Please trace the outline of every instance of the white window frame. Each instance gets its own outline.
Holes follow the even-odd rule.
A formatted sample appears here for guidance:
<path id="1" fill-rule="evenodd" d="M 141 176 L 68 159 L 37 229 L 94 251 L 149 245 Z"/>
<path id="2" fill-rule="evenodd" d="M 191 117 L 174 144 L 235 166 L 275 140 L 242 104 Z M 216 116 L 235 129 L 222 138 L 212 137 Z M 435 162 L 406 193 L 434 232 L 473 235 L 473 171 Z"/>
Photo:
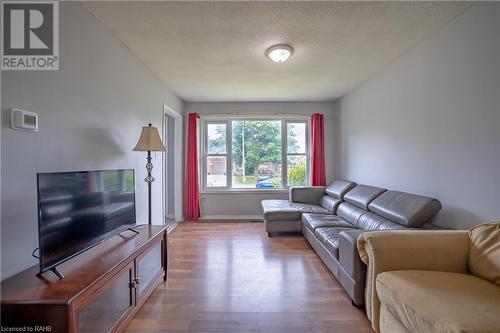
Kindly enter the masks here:
<path id="1" fill-rule="evenodd" d="M 282 171 L 284 174 L 282 177 L 282 184 L 285 188 L 289 188 L 287 176 L 288 176 L 288 156 L 306 156 L 306 186 L 310 185 L 310 173 L 309 173 L 311 161 L 310 157 L 309 130 L 309 121 L 304 121 L 286 119 L 282 121 L 282 166 Z M 305 153 L 288 153 L 288 124 L 295 124 L 301 123 L 305 123 L 305 140 L 306 138 L 305 147 Z"/>
<path id="2" fill-rule="evenodd" d="M 310 147 L 310 124 L 309 117 L 300 115 L 287 116 L 249 115 L 245 116 L 241 115 L 236 116 L 232 115 L 224 116 L 200 116 L 201 124 L 201 133 L 200 137 L 201 141 L 200 164 L 199 168 L 200 172 L 201 193 L 220 192 L 287 192 L 289 187 L 287 185 L 287 156 L 306 156 L 306 186 L 310 185 L 310 166 L 311 162 Z M 232 122 L 235 120 L 246 120 L 250 121 L 269 120 L 281 120 L 282 157 L 282 187 L 278 188 L 232 188 Z M 207 158 L 210 156 L 226 156 L 226 187 L 209 187 L 207 184 Z M 226 154 L 208 154 L 208 131 L 207 129 L 209 124 L 226 124 Z M 306 153 L 288 153 L 287 126 L 290 123 L 305 123 Z"/>
<path id="3" fill-rule="evenodd" d="M 202 174 L 203 188 L 216 189 L 227 189 L 230 185 L 229 181 L 232 181 L 232 177 L 230 177 L 229 173 L 231 170 L 230 160 L 231 150 L 231 144 L 228 139 L 232 137 L 229 135 L 230 129 L 230 122 L 226 121 L 216 120 L 211 121 L 207 121 L 203 122 L 203 139 L 202 143 L 203 149 L 203 161 L 201 170 L 203 170 Z M 226 186 L 209 187 L 207 184 L 207 171 L 207 163 L 208 157 L 213 157 L 226 157 Z M 208 131 L 207 129 L 209 125 L 226 125 L 226 136 L 225 140 L 226 146 L 226 154 L 216 154 L 208 152 Z"/>

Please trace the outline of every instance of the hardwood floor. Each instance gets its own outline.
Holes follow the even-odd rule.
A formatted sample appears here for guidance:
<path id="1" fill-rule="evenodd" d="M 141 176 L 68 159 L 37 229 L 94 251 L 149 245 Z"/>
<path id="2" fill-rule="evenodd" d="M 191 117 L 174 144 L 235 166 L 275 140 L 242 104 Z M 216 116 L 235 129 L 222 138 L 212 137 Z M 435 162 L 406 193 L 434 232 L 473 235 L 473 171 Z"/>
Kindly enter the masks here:
<path id="1" fill-rule="evenodd" d="M 169 270 L 168 281 L 160 286 L 150 297 L 127 328 L 125 332 L 224 332 L 231 333 L 254 332 L 273 333 L 340 332 L 372 332 L 369 322 L 362 309 L 354 307 L 340 285 L 302 236 L 287 236 L 268 238 L 262 223 L 238 223 L 224 222 L 212 223 L 200 222 L 196 223 L 181 223 L 169 236 Z"/>

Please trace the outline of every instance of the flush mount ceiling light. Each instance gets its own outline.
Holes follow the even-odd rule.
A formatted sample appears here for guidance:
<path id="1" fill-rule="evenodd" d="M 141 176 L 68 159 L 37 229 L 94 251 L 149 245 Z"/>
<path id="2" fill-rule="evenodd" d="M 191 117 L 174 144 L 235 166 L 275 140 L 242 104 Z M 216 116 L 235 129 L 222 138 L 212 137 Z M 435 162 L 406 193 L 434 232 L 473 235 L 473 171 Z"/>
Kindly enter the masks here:
<path id="1" fill-rule="evenodd" d="M 293 48 L 290 46 L 285 44 L 281 44 L 279 45 L 275 45 L 271 47 L 267 50 L 266 55 L 274 62 L 278 63 L 282 63 L 286 61 L 290 57 L 293 52 Z"/>

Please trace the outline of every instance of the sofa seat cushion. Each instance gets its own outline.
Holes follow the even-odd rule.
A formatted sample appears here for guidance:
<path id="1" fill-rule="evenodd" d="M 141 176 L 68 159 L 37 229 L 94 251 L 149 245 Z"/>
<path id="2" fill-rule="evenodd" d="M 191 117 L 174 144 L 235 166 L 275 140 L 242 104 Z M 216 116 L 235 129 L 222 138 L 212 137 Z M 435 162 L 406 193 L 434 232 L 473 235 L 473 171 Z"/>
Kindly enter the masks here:
<path id="1" fill-rule="evenodd" d="M 301 214 L 298 209 L 294 204 L 287 200 L 262 200 L 261 203 L 263 210 L 263 216 L 266 221 L 289 221 L 300 220 Z"/>
<path id="2" fill-rule="evenodd" d="M 328 210 L 318 205 L 299 203 L 292 203 L 300 213 L 307 213 L 326 214 L 330 214 L 332 213 Z"/>
<path id="3" fill-rule="evenodd" d="M 328 214 L 324 214 L 304 213 L 302 216 L 302 220 L 305 226 L 309 229 L 314 232 L 316 228 L 323 227 L 344 227 L 351 228 L 353 227 L 350 223 L 335 215 Z"/>
<path id="4" fill-rule="evenodd" d="M 500 288 L 494 284 L 472 275 L 444 272 L 408 270 L 404 271 L 392 271 L 380 273 L 376 279 L 376 287 L 379 298 L 384 307 L 402 322 L 407 329 L 412 332 L 445 332 L 449 333 L 460 332 L 489 333 L 498 332 L 500 325 Z"/>
<path id="5" fill-rule="evenodd" d="M 351 230 L 354 228 L 352 227 L 324 227 L 316 228 L 315 235 L 319 241 L 323 244 L 332 255 L 337 259 L 339 258 L 339 233 L 346 230 Z"/>

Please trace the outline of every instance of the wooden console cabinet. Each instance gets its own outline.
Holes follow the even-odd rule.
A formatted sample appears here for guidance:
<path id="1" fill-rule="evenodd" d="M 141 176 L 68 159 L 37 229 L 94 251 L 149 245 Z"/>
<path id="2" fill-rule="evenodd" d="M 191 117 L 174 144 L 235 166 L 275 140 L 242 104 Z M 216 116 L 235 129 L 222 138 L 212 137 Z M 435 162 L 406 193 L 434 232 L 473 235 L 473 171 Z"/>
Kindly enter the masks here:
<path id="1" fill-rule="evenodd" d="M 167 228 L 159 225 L 140 225 L 135 228 L 140 234 L 125 231 L 105 241 L 57 267 L 66 277 L 61 280 L 50 271 L 37 278 L 36 274 L 38 267 L 33 267 L 9 278 L 1 283 L 1 320 L 2 332 L 8 328 L 26 328 L 21 332 L 82 333 L 93 333 L 116 332 L 122 330 L 161 281 L 165 281 L 167 276 Z"/>

